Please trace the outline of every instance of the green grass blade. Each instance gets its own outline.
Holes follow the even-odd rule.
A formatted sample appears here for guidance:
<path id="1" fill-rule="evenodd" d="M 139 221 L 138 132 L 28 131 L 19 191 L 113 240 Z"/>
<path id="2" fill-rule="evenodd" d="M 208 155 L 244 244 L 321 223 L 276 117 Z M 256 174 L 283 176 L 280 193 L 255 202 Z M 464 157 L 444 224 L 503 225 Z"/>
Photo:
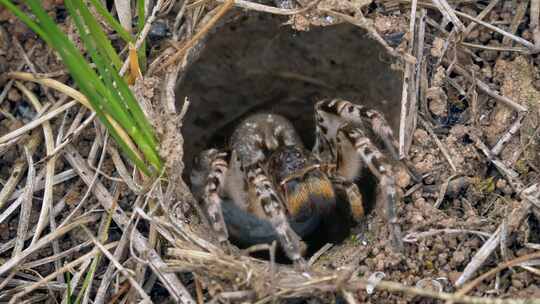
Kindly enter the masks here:
<path id="1" fill-rule="evenodd" d="M 67 287 L 67 297 L 68 297 L 66 302 L 69 304 L 73 303 L 72 302 L 72 295 L 73 289 L 71 285 L 71 273 L 66 271 L 65 276 Z"/>
<path id="2" fill-rule="evenodd" d="M 117 86 L 118 91 L 121 95 L 125 103 L 126 109 L 133 117 L 138 126 L 142 131 L 145 137 L 153 146 L 157 146 L 157 142 L 151 125 L 146 118 L 140 106 L 132 92 L 124 81 L 123 82 L 118 74 L 113 74 L 112 76 Z"/>
<path id="3" fill-rule="evenodd" d="M 110 59 L 117 70 L 120 70 L 123 64 L 122 61 L 113 47 L 110 41 L 95 18 L 91 13 L 84 3 L 80 0 L 73 0 L 73 3 L 77 8 L 83 18 L 92 38 L 95 40 L 97 48 L 100 52 L 104 54 Z"/>
<path id="4" fill-rule="evenodd" d="M 98 117 L 110 131 L 111 136 L 116 140 L 121 149 L 132 162 L 142 171 L 146 174 L 150 173 L 145 164 L 120 136 L 105 116 L 106 111 L 131 137 L 144 154 L 146 159 L 157 169 L 161 169 L 162 164 L 157 151 L 157 141 L 153 135 L 152 129 L 129 88 L 118 74 L 115 64 L 110 60 L 111 52 L 117 55 L 98 23 L 86 7 L 81 8 L 82 0 L 65 1 L 65 4 L 80 32 L 81 37 L 102 78 L 100 78 L 87 62 L 84 57 L 59 28 L 36 0 L 27 0 L 27 4 L 36 18 L 35 22 L 8 0 L 0 0 L 0 4 L 4 4 L 59 53 L 75 82 L 87 97 Z"/>
<path id="5" fill-rule="evenodd" d="M 148 159 L 158 170 L 161 169 L 161 162 L 156 148 L 157 142 L 153 133 L 151 126 L 145 117 L 143 112 L 129 88 L 117 73 L 112 75 L 112 76 L 123 101 L 124 101 L 125 108 L 132 116 L 138 127 L 133 130 L 140 130 L 141 132 L 137 137 L 133 135 L 134 140 L 138 145 Z"/>
<path id="6" fill-rule="evenodd" d="M 143 0 L 137 0 L 137 13 L 138 15 L 137 30 L 139 36 L 145 24 L 146 19 L 145 8 L 145 1 Z M 144 41 L 140 47 L 138 51 L 138 57 L 140 66 L 143 71 L 146 69 L 146 42 Z"/>
<path id="7" fill-rule="evenodd" d="M 28 3 L 32 11 L 40 21 L 45 39 L 47 41 L 51 41 L 51 45 L 55 48 L 63 59 L 73 78 L 81 90 L 81 92 L 87 96 L 89 101 L 100 119 L 110 131 L 112 136 L 117 142 L 123 151 L 145 174 L 150 174 L 144 163 L 129 147 L 122 139 L 106 118 L 103 111 L 104 107 L 111 103 L 103 102 L 103 98 L 110 98 L 110 93 L 76 48 L 60 30 L 39 4 L 34 0 L 29 0 Z M 117 121 L 124 127 L 126 121 Z M 127 127 L 128 134 L 132 131 Z M 98 94 L 103 92 L 105 96 Z M 114 114 L 110 114 L 114 119 Z"/>
<path id="8" fill-rule="evenodd" d="M 157 169 L 161 169 L 161 162 L 156 148 L 157 142 L 153 134 L 151 125 L 150 125 L 131 91 L 115 70 L 115 67 L 110 64 L 99 55 L 99 51 L 104 52 L 103 48 L 94 49 L 94 45 L 98 43 L 90 40 L 93 35 L 86 35 L 82 37 L 87 49 L 101 74 L 105 80 L 105 84 L 109 90 L 103 94 L 111 94 L 108 98 L 112 103 L 106 105 L 107 111 L 113 113 L 113 117 L 120 122 L 123 127 L 127 131 L 150 162 Z M 78 24 L 80 33 L 84 33 L 84 26 Z M 91 16 L 87 16 L 85 20 L 89 20 Z M 138 133 L 140 129 L 142 136 Z M 133 126 L 134 121 L 137 126 Z M 129 119 L 130 115 L 133 119 Z M 83 3 L 79 0 L 78 2 Z"/>
<path id="9" fill-rule="evenodd" d="M 146 136 L 145 135 L 151 132 L 151 128 L 143 114 L 132 119 L 129 119 L 129 108 L 135 109 L 135 113 L 142 113 L 142 111 L 137 103 L 128 87 L 115 71 L 113 66 L 107 63 L 99 53 L 95 47 L 95 41 L 93 41 L 91 35 L 86 34 L 85 28 L 80 19 L 78 13 L 71 4 L 67 4 L 68 9 L 73 18 L 75 23 L 78 28 L 86 48 L 104 79 L 107 89 L 103 92 L 111 102 L 104 104 L 104 109 L 113 116 L 132 137 L 151 163 L 158 169 L 160 169 L 160 161 L 156 150 L 151 148 L 157 145 L 155 138 Z M 146 130 L 142 129 L 143 136 L 147 139 L 143 140 L 137 131 L 141 128 L 141 122 L 145 122 Z M 123 99 L 133 100 L 129 107 L 124 105 Z M 120 96 L 119 91 L 113 84 L 114 83 L 121 87 L 124 96 Z M 133 122 L 138 123 L 139 127 L 134 127 Z"/>
<path id="10" fill-rule="evenodd" d="M 108 12 L 106 8 L 100 1 L 96 0 L 89 0 L 96 9 L 97 12 L 102 16 L 109 26 L 111 26 L 126 43 L 130 42 L 132 43 L 136 42 L 134 40 L 128 31 L 122 27 L 122 25 Z"/>
<path id="11" fill-rule="evenodd" d="M 108 73 L 106 73 L 105 65 L 105 61 L 98 52 L 96 44 L 91 35 L 87 33 L 86 28 L 77 9 L 74 1 L 68 1 L 65 5 L 79 31 L 81 39 L 83 42 L 87 50 L 103 78 L 106 84 L 112 82 L 112 79 Z M 130 127 L 129 123 L 126 123 L 129 119 L 124 112 L 114 107 L 115 103 L 113 102 L 103 102 L 96 105 L 96 107 L 105 111 L 111 115 L 122 127 Z M 94 89 L 107 100 L 110 100 L 114 97 L 108 96 L 111 94 L 111 90 L 91 71 L 91 73 L 84 73 L 87 80 L 86 85 L 93 85 Z"/>

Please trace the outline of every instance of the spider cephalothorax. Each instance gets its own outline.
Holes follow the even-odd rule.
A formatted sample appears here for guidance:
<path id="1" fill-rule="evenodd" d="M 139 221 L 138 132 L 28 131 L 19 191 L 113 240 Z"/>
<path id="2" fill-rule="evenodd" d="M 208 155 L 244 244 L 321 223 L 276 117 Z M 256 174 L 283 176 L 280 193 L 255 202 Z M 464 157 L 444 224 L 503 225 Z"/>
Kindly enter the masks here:
<path id="1" fill-rule="evenodd" d="M 195 192 L 206 205 L 211 224 L 221 242 L 227 242 L 229 236 L 248 244 L 264 243 L 278 240 L 289 258 L 296 262 L 301 262 L 304 249 L 302 238 L 314 231 L 325 216 L 332 213 L 339 198 L 347 202 L 353 218 L 358 221 L 364 216 L 362 197 L 355 181 L 366 167 L 378 180 L 380 196 L 385 205 L 385 214 L 391 226 L 391 241 L 395 248 L 401 248 L 401 232 L 395 213 L 397 195 L 392 166 L 382 151 L 388 152 L 393 159 L 397 160 L 397 145 L 390 128 L 382 115 L 378 112 L 343 100 L 335 99 L 317 102 L 315 109 L 316 135 L 315 145 L 312 151 L 307 150 L 290 122 L 282 116 L 273 114 L 258 114 L 248 117 L 237 127 L 232 136 L 229 153 L 212 149 L 202 152 L 192 174 L 192 182 Z M 373 144 L 371 137 L 382 143 L 382 149 Z"/>
<path id="2" fill-rule="evenodd" d="M 310 152 L 302 148 L 295 146 L 285 146 L 280 148 L 271 154 L 268 162 L 267 171 L 273 182 L 278 192 L 282 197 L 290 219 L 297 222 L 302 222 L 313 216 L 328 214 L 335 208 L 336 199 L 333 187 L 331 181 L 322 169 L 320 163 L 313 157 Z"/>

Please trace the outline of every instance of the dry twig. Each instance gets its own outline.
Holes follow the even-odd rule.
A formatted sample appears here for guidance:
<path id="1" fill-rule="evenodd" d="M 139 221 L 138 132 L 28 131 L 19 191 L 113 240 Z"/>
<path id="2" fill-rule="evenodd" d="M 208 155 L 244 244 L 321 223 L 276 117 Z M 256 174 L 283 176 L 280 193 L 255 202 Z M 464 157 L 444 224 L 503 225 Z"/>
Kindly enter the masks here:
<path id="1" fill-rule="evenodd" d="M 207 33 L 233 6 L 235 0 L 226 0 L 226 1 L 209 21 L 188 41 L 173 55 L 169 58 L 161 65 L 154 70 L 148 73 L 152 74 L 156 73 L 168 67 L 173 65 L 185 55 L 187 50 L 193 47 L 198 41 L 204 37 Z"/>
<path id="2" fill-rule="evenodd" d="M 441 141 L 440 141 L 430 125 L 424 120 L 421 117 L 419 120 L 422 125 L 428 132 L 438 147 L 445 158 L 448 162 L 454 172 L 458 172 L 457 168 L 454 163 L 447 148 L 443 145 Z"/>
<path id="3" fill-rule="evenodd" d="M 154 272 L 170 293 L 175 300 L 183 303 L 196 304 L 189 293 L 175 275 L 163 273 L 159 270 L 165 265 L 160 257 L 154 249 L 149 246 L 145 238 L 133 227 L 131 235 L 133 245 L 137 251 L 145 255 L 148 259 L 149 265 Z M 113 203 L 114 199 L 101 182 L 96 181 L 92 191 L 94 195 L 105 208 L 113 213 L 113 219 L 119 227 L 125 229 L 128 227 L 129 219 L 122 209 L 118 207 L 114 208 Z M 86 162 L 80 155 L 76 149 L 69 144 L 65 149 L 65 156 L 67 160 L 87 185 L 91 185 L 93 180 L 89 173 L 91 171 Z"/>

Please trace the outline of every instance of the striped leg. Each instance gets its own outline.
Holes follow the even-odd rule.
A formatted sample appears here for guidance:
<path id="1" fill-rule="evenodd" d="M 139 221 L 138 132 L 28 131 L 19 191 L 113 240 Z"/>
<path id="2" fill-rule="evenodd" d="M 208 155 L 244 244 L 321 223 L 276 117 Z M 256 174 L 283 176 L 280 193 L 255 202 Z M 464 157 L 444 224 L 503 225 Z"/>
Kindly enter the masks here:
<path id="1" fill-rule="evenodd" d="M 378 180 L 381 194 L 385 207 L 385 213 L 387 220 L 391 226 L 391 239 L 393 247 L 399 251 L 402 249 L 403 245 L 401 237 L 401 228 L 397 219 L 396 210 L 397 194 L 395 181 L 392 172 L 392 167 L 387 161 L 384 156 L 379 150 L 371 141 L 362 130 L 351 125 L 347 125 L 340 128 L 336 138 L 338 146 L 348 145 L 352 145 L 356 154 L 358 155 L 360 159 L 369 169 Z"/>
<path id="2" fill-rule="evenodd" d="M 215 231 L 219 241 L 223 245 L 228 244 L 228 231 L 223 217 L 222 206 L 222 199 L 220 195 L 225 184 L 225 179 L 228 169 L 228 165 L 226 159 L 227 154 L 214 149 L 211 149 L 203 152 L 199 161 L 201 167 L 206 168 L 202 171 L 206 171 L 208 175 L 203 186 L 201 195 L 208 215 L 211 227 Z"/>
<path id="3" fill-rule="evenodd" d="M 260 206 L 264 215 L 272 225 L 276 232 L 280 243 L 286 254 L 293 262 L 303 264 L 303 260 L 302 256 L 305 249 L 305 245 L 300 238 L 289 225 L 284 207 L 272 184 L 259 163 L 257 163 L 247 168 L 246 167 L 248 181 L 250 185 L 254 190 L 256 203 Z"/>
<path id="4" fill-rule="evenodd" d="M 304 147 L 291 122 L 279 115 L 271 114 L 256 114 L 245 119 L 243 123 L 236 129 L 231 138 L 231 146 L 239 164 L 241 174 L 247 182 L 248 194 L 247 200 L 250 207 L 254 207 L 252 211 L 260 217 L 268 220 L 274 229 L 280 243 L 288 257 L 297 264 L 304 264 L 302 256 L 306 246 L 291 227 L 287 218 L 286 205 L 282 197 L 278 195 L 265 169 L 268 161 L 268 156 L 282 146 Z"/>
<path id="5" fill-rule="evenodd" d="M 382 141 L 386 150 L 390 153 L 393 159 L 399 160 L 398 147 L 398 143 L 389 124 L 381 113 L 375 110 L 367 108 L 361 105 L 351 103 L 351 102 L 339 99 L 324 100 L 317 103 L 316 110 L 319 116 L 323 118 L 319 123 L 326 129 L 335 129 L 336 126 L 331 127 L 330 124 L 336 124 L 331 122 L 328 116 L 320 113 L 329 113 L 337 116 L 341 118 L 346 122 L 362 128 L 368 123 L 370 128 L 378 139 Z M 421 181 L 420 175 L 415 170 L 411 162 L 404 158 L 402 161 L 407 168 L 412 178 L 416 181 Z"/>

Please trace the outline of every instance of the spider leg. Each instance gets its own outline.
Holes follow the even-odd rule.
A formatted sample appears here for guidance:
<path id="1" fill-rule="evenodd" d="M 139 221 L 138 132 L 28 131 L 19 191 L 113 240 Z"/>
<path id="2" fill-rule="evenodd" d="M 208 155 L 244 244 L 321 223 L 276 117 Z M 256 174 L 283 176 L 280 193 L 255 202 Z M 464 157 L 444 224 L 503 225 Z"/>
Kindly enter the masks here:
<path id="1" fill-rule="evenodd" d="M 321 128 L 332 129 L 331 124 L 336 124 L 331 121 L 330 115 L 324 115 L 327 113 L 340 117 L 346 122 L 351 123 L 357 126 L 364 126 L 367 120 L 373 133 L 383 143 L 385 148 L 391 155 L 393 159 L 402 161 L 405 165 L 411 176 L 417 183 L 421 178 L 414 168 L 411 162 L 407 159 L 399 160 L 398 143 L 389 124 L 381 113 L 375 110 L 367 108 L 361 105 L 355 104 L 345 100 L 337 99 L 328 99 L 317 102 L 316 111 L 319 118 L 317 121 Z M 335 133 L 330 135 L 335 135 Z"/>
<path id="2" fill-rule="evenodd" d="M 353 218 L 357 223 L 364 217 L 365 213 L 362 195 L 359 190 L 358 186 L 354 183 L 338 175 L 331 176 L 332 183 L 338 192 L 344 193 L 347 198 Z"/>
<path id="3" fill-rule="evenodd" d="M 391 240 L 393 247 L 399 251 L 403 246 L 401 235 L 401 228 L 397 219 L 396 210 L 397 194 L 395 181 L 392 172 L 392 167 L 385 157 L 360 128 L 357 128 L 351 125 L 345 125 L 339 128 L 336 140 L 339 146 L 344 147 L 341 149 L 347 149 L 347 146 L 352 146 L 354 151 L 377 179 L 379 181 L 379 185 L 381 192 L 381 197 L 384 202 L 385 208 L 385 214 L 388 222 L 391 226 Z"/>
<path id="4" fill-rule="evenodd" d="M 265 216 L 273 226 L 277 234 L 280 243 L 288 257 L 294 262 L 303 263 L 302 254 L 305 250 L 305 245 L 291 227 L 288 222 L 284 206 L 261 165 L 258 163 L 246 168 L 248 181 L 254 187 L 255 199 L 258 205 L 260 205 Z"/>
<path id="5" fill-rule="evenodd" d="M 199 188 L 199 194 L 205 205 L 208 215 L 211 227 L 216 233 L 218 240 L 221 244 L 228 244 L 228 231 L 224 220 L 222 208 L 223 198 L 219 195 L 223 190 L 228 169 L 228 165 L 226 160 L 227 154 L 214 149 L 210 149 L 203 152 L 197 162 L 195 174 L 192 174 L 192 179 L 195 189 Z M 201 176 L 206 174 L 206 179 L 204 179 L 204 184 L 201 185 Z"/>
<path id="6" fill-rule="evenodd" d="M 303 147 L 302 142 L 290 122 L 282 116 L 270 114 L 258 114 L 247 118 L 234 132 L 231 139 L 231 145 L 235 159 L 238 164 L 248 188 L 248 203 L 255 213 L 268 220 L 276 232 L 277 237 L 287 256 L 295 263 L 303 263 L 302 254 L 306 248 L 297 233 L 290 226 L 287 217 L 286 205 L 271 181 L 266 170 L 268 156 L 281 146 L 292 146 Z"/>

